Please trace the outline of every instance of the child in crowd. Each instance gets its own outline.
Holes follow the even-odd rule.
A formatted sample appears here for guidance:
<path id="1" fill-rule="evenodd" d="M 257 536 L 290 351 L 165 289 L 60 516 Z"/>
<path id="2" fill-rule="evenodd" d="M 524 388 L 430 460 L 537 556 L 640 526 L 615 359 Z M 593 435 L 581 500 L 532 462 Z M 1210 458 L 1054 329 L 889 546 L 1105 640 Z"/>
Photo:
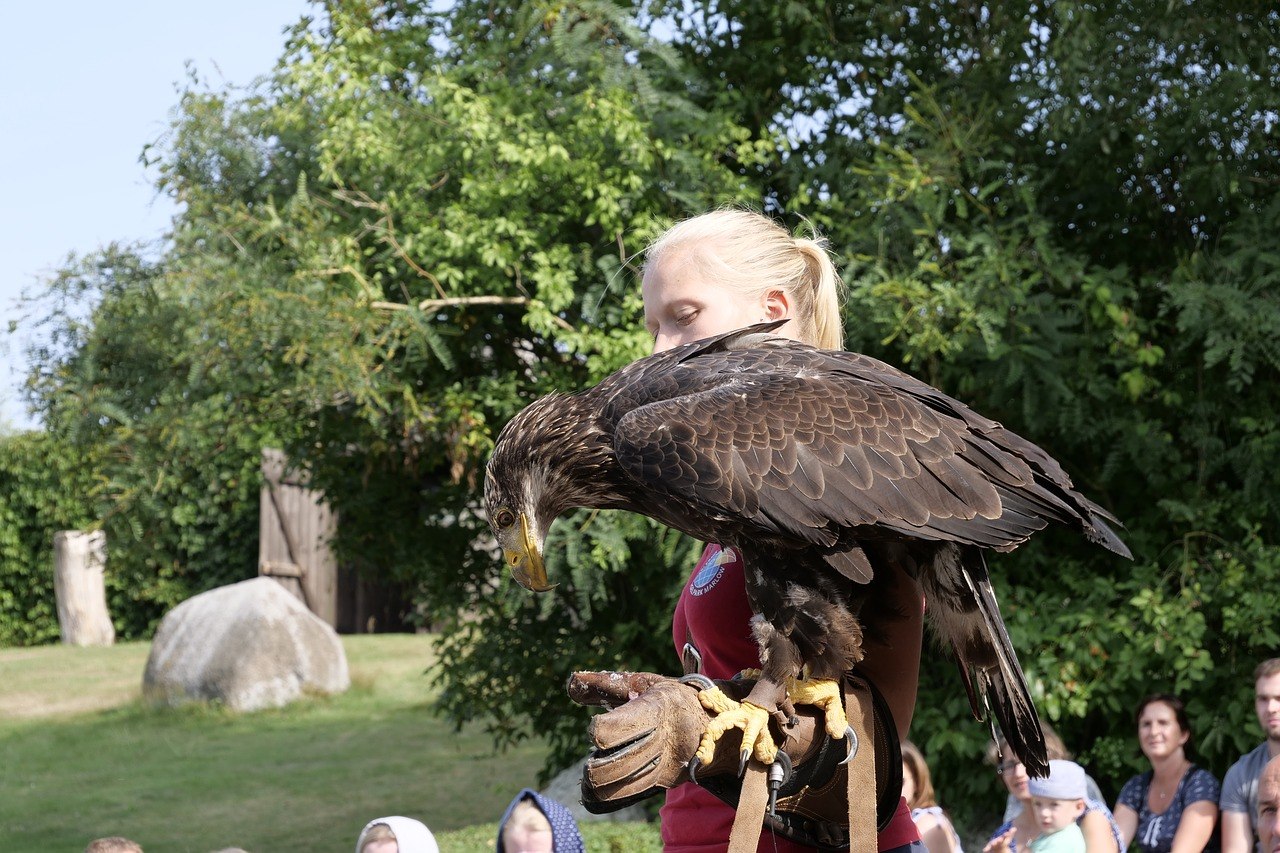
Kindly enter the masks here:
<path id="1" fill-rule="evenodd" d="M 433 835 L 424 824 L 417 820 L 400 816 L 389 816 L 370 821 L 363 829 L 357 839 L 356 853 L 440 853 Z"/>
<path id="2" fill-rule="evenodd" d="M 1033 810 L 1042 833 L 1028 845 L 1034 853 L 1086 853 L 1084 835 L 1076 821 L 1085 812 L 1086 774 L 1082 767 L 1074 762 L 1063 760 L 1050 760 L 1047 778 L 1032 778 L 1029 782 Z"/>
<path id="3" fill-rule="evenodd" d="M 97 838 L 90 842 L 85 849 L 85 853 L 143 853 L 142 847 L 137 843 L 127 838 L 116 836 Z"/>
<path id="4" fill-rule="evenodd" d="M 499 825 L 496 853 L 583 853 L 585 848 L 574 818 L 565 806 L 530 789 L 523 789 L 510 803 Z"/>

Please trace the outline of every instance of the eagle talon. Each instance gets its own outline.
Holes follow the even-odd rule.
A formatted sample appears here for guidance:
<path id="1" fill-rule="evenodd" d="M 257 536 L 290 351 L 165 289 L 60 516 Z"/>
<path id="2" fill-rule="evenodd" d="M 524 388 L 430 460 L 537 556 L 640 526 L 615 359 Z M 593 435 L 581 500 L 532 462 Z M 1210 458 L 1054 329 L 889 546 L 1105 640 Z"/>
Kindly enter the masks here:
<path id="1" fill-rule="evenodd" d="M 744 776 L 748 762 L 751 756 L 751 751 L 749 748 L 741 750 L 738 771 L 738 777 L 741 778 Z"/>
<path id="2" fill-rule="evenodd" d="M 687 767 L 690 779 L 694 784 L 698 784 L 697 779 L 697 771 L 702 766 L 702 762 L 696 754 L 689 760 Z"/>
<path id="3" fill-rule="evenodd" d="M 848 763 L 851 759 L 855 757 L 859 748 L 859 743 L 858 738 L 851 726 L 846 728 L 843 738 L 848 741 L 847 755 L 839 764 L 843 765 Z"/>

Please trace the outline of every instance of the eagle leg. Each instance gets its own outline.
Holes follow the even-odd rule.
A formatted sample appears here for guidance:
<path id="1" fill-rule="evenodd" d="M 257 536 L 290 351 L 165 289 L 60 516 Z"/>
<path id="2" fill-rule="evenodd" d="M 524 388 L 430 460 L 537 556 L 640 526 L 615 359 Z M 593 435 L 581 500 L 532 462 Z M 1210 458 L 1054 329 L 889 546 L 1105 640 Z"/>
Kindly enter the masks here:
<path id="1" fill-rule="evenodd" d="M 794 703 L 811 705 L 823 711 L 827 734 L 834 740 L 843 739 L 850 726 L 843 707 L 841 685 L 839 681 L 827 679 L 797 679 L 789 680 L 786 691 L 789 700 Z"/>
<path id="2" fill-rule="evenodd" d="M 740 772 L 744 769 L 748 759 L 753 756 L 758 760 L 768 765 L 776 760 L 778 750 L 768 724 L 771 714 L 770 710 L 752 701 L 763 679 L 747 698 L 740 703 L 733 701 L 717 687 L 699 691 L 699 699 L 705 708 L 715 714 L 703 733 L 694 759 L 702 765 L 709 764 L 714 758 L 718 741 L 728 731 L 739 728 L 742 732 L 742 750 L 740 758 Z"/>

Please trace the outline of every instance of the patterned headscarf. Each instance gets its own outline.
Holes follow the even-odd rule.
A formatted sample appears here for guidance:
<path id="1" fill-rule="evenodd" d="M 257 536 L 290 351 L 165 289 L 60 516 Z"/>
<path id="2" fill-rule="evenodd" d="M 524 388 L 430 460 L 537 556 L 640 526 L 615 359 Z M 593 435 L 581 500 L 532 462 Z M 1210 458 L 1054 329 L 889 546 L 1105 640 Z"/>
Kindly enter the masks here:
<path id="1" fill-rule="evenodd" d="M 585 847 L 573 816 L 566 807 L 557 801 L 546 797 L 531 789 L 525 788 L 511 801 L 499 823 L 496 853 L 506 853 L 503 841 L 503 832 L 512 813 L 518 804 L 525 799 L 530 800 L 543 814 L 551 825 L 554 853 L 585 853 Z"/>

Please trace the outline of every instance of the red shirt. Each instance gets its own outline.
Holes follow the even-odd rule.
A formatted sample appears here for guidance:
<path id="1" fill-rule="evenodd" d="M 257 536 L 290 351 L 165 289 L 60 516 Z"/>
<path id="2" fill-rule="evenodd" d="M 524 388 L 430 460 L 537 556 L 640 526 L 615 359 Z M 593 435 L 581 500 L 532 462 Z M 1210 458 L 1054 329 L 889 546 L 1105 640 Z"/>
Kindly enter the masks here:
<path id="1" fill-rule="evenodd" d="M 702 656 L 702 673 L 713 679 L 729 679 L 744 669 L 759 668 L 759 648 L 751 633 L 749 621 L 753 614 L 746 593 L 742 562 L 736 550 L 708 544 L 679 599 L 673 618 L 673 639 L 678 656 L 687 642 L 692 643 Z M 709 853 L 726 849 L 735 810 L 696 784 L 686 783 L 668 791 L 660 813 L 662 839 L 666 853 Z M 885 852 L 920 839 L 905 802 L 901 799 L 893 819 L 878 837 L 878 849 Z M 766 827 L 757 850 L 784 853 L 805 853 L 812 850 L 775 835 Z"/>

